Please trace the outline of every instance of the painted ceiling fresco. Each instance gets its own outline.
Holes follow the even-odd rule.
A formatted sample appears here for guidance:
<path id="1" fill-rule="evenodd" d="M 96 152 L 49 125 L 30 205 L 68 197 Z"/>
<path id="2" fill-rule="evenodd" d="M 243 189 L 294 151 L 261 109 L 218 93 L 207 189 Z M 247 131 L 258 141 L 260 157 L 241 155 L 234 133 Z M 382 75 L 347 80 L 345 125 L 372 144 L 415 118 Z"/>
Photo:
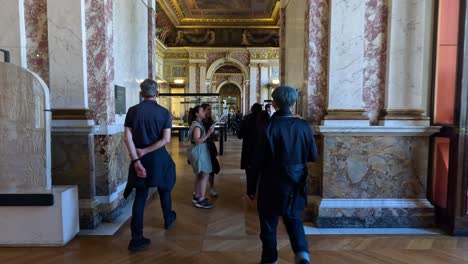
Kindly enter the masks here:
<path id="1" fill-rule="evenodd" d="M 271 17 L 276 0 L 178 0 L 178 2 L 187 17 L 196 18 L 220 18 L 225 17 L 248 18 L 267 18 Z"/>

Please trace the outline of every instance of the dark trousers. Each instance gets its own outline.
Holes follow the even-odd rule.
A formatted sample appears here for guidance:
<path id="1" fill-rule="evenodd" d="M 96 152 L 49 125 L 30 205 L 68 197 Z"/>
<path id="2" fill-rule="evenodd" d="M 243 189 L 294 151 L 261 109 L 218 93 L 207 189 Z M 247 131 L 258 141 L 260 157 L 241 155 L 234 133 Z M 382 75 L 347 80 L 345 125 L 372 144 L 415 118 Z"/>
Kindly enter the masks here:
<path id="1" fill-rule="evenodd" d="M 249 167 L 245 170 L 246 172 L 247 190 L 247 194 L 249 195 L 254 194 L 257 192 L 257 188 L 258 182 L 261 172 L 261 170 L 257 168 L 251 167 L 253 166 L 247 166 Z"/>
<path id="2" fill-rule="evenodd" d="M 136 184 L 136 192 L 135 199 L 133 205 L 132 212 L 131 227 L 132 239 L 137 240 L 142 239 L 143 233 L 144 211 L 148 195 L 148 187 L 146 187 L 144 183 Z M 158 190 L 161 206 L 165 220 L 172 216 L 172 209 L 171 192 Z M 140 182 L 140 179 L 136 180 Z"/>
<path id="3" fill-rule="evenodd" d="M 260 236 L 263 246 L 262 259 L 262 263 L 271 263 L 277 261 L 278 257 L 277 248 L 277 230 L 279 219 L 279 215 L 269 215 L 260 213 L 259 216 L 261 228 L 261 232 Z M 302 220 L 298 213 L 289 213 L 282 216 L 290 241 L 294 253 L 296 254 L 302 252 L 309 252 L 308 247 L 308 243 L 306 238 Z"/>

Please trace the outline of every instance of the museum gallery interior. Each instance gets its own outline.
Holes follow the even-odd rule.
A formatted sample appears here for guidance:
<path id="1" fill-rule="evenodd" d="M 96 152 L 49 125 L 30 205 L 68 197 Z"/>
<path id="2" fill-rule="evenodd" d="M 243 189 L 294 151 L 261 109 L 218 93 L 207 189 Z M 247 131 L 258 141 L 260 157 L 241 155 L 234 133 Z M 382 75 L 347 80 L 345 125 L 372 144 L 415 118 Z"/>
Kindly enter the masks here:
<path id="1" fill-rule="evenodd" d="M 246 197 L 246 173 L 240 166 L 242 143 L 228 118 L 218 123 L 215 132 L 221 171 L 216 177 L 218 197 L 210 197 L 214 209 L 201 211 L 191 203 L 195 176 L 187 160 L 188 141 L 184 138 L 189 127 L 185 116 L 192 107 L 204 103 L 211 104 L 213 118 L 247 115 L 255 102 L 264 106 L 273 102 L 272 93 L 281 85 L 294 86 L 299 96 L 292 110 L 293 114 L 307 121 L 314 134 L 319 156 L 318 160 L 308 164 L 307 189 L 307 206 L 302 215 L 312 263 L 468 263 L 468 147 L 468 6 L 465 0 L 0 0 L 0 263 L 259 263 L 262 251 L 259 222 L 255 204 Z M 178 219 L 170 230 L 165 230 L 157 190 L 151 187 L 145 211 L 145 235 L 152 240 L 151 248 L 134 254 L 127 250 L 134 193 L 126 200 L 123 195 L 132 161 L 124 141 L 124 122 L 129 108 L 141 102 L 140 85 L 147 78 L 155 80 L 160 91 L 156 102 L 168 110 L 172 118 L 172 140 L 166 147 L 175 163 L 177 180 L 171 196 Z M 280 224 L 278 231 L 278 263 L 295 263 L 286 229 Z"/>

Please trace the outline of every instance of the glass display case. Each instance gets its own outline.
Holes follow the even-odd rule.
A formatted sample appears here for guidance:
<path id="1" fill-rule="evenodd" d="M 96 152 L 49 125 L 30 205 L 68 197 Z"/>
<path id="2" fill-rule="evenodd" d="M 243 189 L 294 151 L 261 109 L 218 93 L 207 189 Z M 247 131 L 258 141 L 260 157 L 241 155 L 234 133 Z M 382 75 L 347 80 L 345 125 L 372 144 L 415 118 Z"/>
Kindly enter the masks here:
<path id="1" fill-rule="evenodd" d="M 200 105 L 204 103 L 209 103 L 212 107 L 212 111 L 213 119 L 216 120 L 222 115 L 222 103 L 220 100 L 219 94 L 215 93 L 207 93 L 203 94 L 199 93 L 195 94 L 188 93 L 184 93 L 184 88 L 172 88 L 170 93 L 161 93 L 158 98 L 158 103 L 170 111 L 173 121 L 173 125 L 187 125 L 188 113 L 189 109 L 197 105 Z"/>

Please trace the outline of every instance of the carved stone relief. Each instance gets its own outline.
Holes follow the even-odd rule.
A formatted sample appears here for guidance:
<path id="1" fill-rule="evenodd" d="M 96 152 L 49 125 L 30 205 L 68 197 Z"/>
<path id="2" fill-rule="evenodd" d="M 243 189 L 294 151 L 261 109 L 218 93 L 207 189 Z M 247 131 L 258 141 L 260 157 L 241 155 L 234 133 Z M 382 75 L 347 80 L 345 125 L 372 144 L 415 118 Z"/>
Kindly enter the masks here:
<path id="1" fill-rule="evenodd" d="M 0 107 L 0 193 L 45 193 L 51 191 L 50 159 L 50 125 L 51 113 L 46 111 L 50 107 L 47 86 L 35 74 L 11 64 L 0 63 Z"/>

